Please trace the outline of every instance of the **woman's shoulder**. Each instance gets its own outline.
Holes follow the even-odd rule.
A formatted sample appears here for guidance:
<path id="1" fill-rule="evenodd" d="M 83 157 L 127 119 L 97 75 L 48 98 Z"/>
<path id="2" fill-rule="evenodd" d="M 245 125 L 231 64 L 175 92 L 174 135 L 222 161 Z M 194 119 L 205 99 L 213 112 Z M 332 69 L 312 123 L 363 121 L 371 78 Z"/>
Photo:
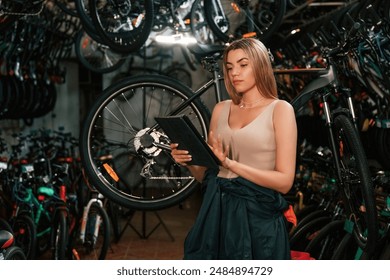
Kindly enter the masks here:
<path id="1" fill-rule="evenodd" d="M 293 110 L 293 108 L 291 104 L 287 101 L 282 99 L 276 99 L 275 105 L 275 109 L 280 110 Z"/>
<path id="2" fill-rule="evenodd" d="M 219 118 L 224 108 L 227 108 L 224 106 L 230 106 L 231 102 L 231 100 L 224 100 L 219 102 L 214 106 L 212 114 L 212 118 Z"/>
<path id="3" fill-rule="evenodd" d="M 217 105 L 221 106 L 225 106 L 227 104 L 231 104 L 232 102 L 232 100 L 230 99 L 226 99 L 228 100 L 223 100 L 217 103 Z"/>
<path id="4" fill-rule="evenodd" d="M 216 110 L 218 111 L 223 109 L 221 108 L 224 108 L 226 106 L 230 106 L 230 105 L 232 102 L 232 100 L 228 99 L 230 100 L 224 100 L 217 103 L 214 107 L 214 111 Z"/>
<path id="5" fill-rule="evenodd" d="M 287 117 L 288 118 L 295 118 L 295 113 L 293 107 L 288 101 L 280 99 L 278 99 L 275 105 L 274 110 L 274 116 L 279 116 L 283 118 Z"/>

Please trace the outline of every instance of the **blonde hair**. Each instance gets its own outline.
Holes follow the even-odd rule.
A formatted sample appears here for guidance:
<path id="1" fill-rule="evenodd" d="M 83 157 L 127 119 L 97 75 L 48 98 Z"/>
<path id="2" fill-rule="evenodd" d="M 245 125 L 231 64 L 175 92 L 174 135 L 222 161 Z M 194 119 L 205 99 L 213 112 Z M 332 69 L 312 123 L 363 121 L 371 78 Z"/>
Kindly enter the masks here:
<path id="1" fill-rule="evenodd" d="M 229 44 L 224 51 L 223 62 L 224 83 L 228 93 L 234 104 L 239 104 L 242 97 L 241 94 L 237 93 L 233 86 L 232 82 L 230 81 L 227 69 L 227 57 L 230 51 L 233 50 L 242 49 L 247 55 L 253 69 L 257 88 L 262 95 L 267 98 L 278 98 L 277 87 L 272 65 L 267 48 L 265 47 L 263 43 L 256 39 L 252 38 L 242 38 L 244 39 L 239 39 Z"/>

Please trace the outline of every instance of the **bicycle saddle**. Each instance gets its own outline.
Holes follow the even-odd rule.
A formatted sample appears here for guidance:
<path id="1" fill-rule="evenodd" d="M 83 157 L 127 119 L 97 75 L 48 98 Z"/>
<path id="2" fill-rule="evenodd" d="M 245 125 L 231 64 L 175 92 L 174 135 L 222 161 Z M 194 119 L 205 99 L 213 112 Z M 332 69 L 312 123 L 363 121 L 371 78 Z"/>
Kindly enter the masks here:
<path id="1" fill-rule="evenodd" d="M 188 49 L 196 56 L 199 58 L 202 57 L 217 55 L 218 58 L 222 56 L 225 46 L 223 45 L 212 45 L 194 44 L 190 44 L 192 45 L 188 45 Z"/>

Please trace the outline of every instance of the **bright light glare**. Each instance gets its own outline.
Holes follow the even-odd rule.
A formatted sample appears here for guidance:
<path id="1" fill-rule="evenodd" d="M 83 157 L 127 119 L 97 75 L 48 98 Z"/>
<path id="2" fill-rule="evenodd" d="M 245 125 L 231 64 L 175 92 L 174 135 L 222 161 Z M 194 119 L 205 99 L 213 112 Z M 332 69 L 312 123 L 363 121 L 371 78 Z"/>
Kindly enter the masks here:
<path id="1" fill-rule="evenodd" d="M 183 45 L 194 44 L 197 42 L 195 38 L 193 37 L 185 37 L 180 34 L 176 34 L 178 35 L 157 35 L 155 38 L 156 42 L 160 43 L 169 44 L 179 44 Z"/>
<path id="2" fill-rule="evenodd" d="M 291 31 L 291 35 L 295 34 L 301 31 L 300 30 L 299 28 L 297 29 L 295 29 Z"/>

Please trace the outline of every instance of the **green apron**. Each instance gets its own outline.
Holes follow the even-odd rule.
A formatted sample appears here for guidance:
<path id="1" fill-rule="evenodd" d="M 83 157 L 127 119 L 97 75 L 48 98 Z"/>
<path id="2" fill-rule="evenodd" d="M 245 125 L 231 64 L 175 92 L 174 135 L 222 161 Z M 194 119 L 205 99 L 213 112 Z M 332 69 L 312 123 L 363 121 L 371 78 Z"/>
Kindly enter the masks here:
<path id="1" fill-rule="evenodd" d="M 291 259 L 288 234 L 283 211 L 288 208 L 288 204 L 281 194 L 273 190 L 262 187 L 240 177 L 232 179 L 228 179 L 217 177 L 218 170 L 207 169 L 204 181 L 205 191 L 201 207 L 194 224 L 187 236 L 184 245 L 184 259 L 237 259 L 241 260 L 252 259 L 276 260 Z"/>

